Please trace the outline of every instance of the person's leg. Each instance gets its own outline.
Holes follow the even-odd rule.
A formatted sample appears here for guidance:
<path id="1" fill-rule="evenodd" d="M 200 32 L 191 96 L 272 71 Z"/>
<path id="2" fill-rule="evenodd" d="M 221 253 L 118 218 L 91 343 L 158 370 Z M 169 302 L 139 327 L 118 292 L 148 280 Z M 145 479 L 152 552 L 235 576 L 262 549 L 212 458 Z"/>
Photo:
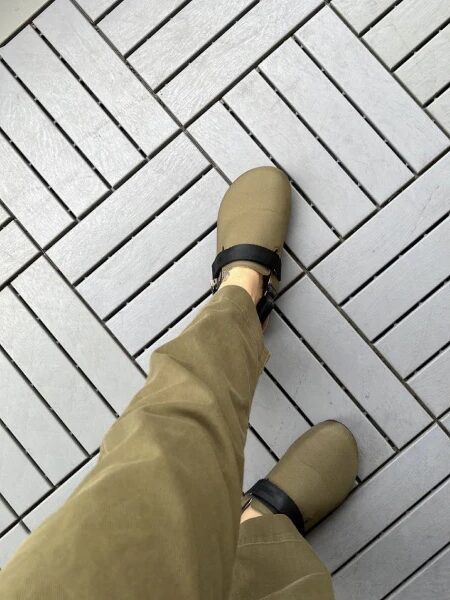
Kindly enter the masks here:
<path id="1" fill-rule="evenodd" d="M 250 293 L 235 283 L 232 270 L 223 286 L 182 334 L 153 353 L 150 373 L 146 384 L 105 437 L 97 466 L 68 500 L 65 505 L 29 536 L 0 574 L 0 597 L 10 600 L 49 600 L 71 598 L 95 600 L 134 599 L 220 600 L 228 598 L 239 530 L 244 445 L 250 407 L 258 377 L 268 357 L 263 341 L 261 326 Z"/>

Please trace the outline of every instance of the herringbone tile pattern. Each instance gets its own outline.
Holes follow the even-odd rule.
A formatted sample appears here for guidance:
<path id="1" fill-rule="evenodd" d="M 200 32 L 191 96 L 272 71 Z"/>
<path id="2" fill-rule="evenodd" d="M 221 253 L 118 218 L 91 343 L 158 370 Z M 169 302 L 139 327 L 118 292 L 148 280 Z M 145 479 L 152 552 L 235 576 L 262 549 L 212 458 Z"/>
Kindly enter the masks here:
<path id="1" fill-rule="evenodd" d="M 356 435 L 362 455 L 358 483 L 348 502 L 311 533 L 310 540 L 334 574 L 337 600 L 445 600 L 450 588 L 450 137 L 450 8 L 447 2 L 412 0 L 299 0 L 171 0 L 54 0 L 0 49 L 0 532 L 0 558 L 3 563 L 21 540 L 67 497 L 94 462 L 102 436 L 142 383 L 151 351 L 182 329 L 209 296 L 209 269 L 214 255 L 216 210 L 227 185 L 246 168 L 274 163 L 287 173 L 293 185 L 293 220 L 286 246 L 284 288 L 266 338 L 272 355 L 256 392 L 246 450 L 246 486 L 265 473 L 295 438 L 315 423 L 328 418 L 344 421 Z"/>

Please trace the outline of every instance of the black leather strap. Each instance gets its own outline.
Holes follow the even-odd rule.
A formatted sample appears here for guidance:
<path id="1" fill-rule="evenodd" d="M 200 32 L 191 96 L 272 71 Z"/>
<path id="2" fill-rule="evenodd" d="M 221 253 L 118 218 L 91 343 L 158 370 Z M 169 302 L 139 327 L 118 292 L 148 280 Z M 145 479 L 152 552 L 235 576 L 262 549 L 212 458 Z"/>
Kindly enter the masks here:
<path id="1" fill-rule="evenodd" d="M 304 535 L 304 520 L 301 512 L 293 500 L 282 490 L 268 479 L 260 479 L 247 493 L 257 498 L 272 510 L 275 514 L 283 514 L 289 517 L 299 532 Z"/>
<path id="2" fill-rule="evenodd" d="M 212 265 L 212 276 L 215 280 L 219 275 L 222 268 L 231 262 L 240 260 L 256 262 L 265 266 L 281 281 L 281 258 L 276 252 L 255 244 L 237 244 L 218 253 Z"/>

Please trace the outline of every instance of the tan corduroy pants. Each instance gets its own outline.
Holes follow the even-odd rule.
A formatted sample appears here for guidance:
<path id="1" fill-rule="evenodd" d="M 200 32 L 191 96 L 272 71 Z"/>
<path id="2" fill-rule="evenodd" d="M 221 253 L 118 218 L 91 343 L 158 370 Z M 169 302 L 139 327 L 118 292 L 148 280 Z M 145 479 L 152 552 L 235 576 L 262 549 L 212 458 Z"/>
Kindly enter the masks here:
<path id="1" fill-rule="evenodd" d="M 147 600 L 244 600 L 263 599 L 328 600 L 333 598 L 329 573 L 286 516 L 266 515 L 239 524 L 243 468 L 243 451 L 251 403 L 258 377 L 268 357 L 255 307 L 246 291 L 236 285 L 220 289 L 194 320 L 176 339 L 165 344 L 153 353 L 147 382 L 104 438 L 97 465 L 61 508 L 32 533 L 19 548 L 0 574 L 0 599 L 5 600 Z"/>

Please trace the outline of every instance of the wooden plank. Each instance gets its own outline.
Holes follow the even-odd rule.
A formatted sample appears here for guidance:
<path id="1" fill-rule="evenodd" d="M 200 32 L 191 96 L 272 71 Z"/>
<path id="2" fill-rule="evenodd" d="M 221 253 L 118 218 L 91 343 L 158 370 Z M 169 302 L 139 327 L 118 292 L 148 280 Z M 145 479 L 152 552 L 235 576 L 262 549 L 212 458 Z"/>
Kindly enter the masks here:
<path id="1" fill-rule="evenodd" d="M 104 317 L 165 266 L 205 231 L 215 223 L 219 204 L 228 186 L 216 171 L 210 171 L 160 215 L 96 270 L 78 286 L 78 290 L 99 315 Z"/>
<path id="2" fill-rule="evenodd" d="M 38 254 L 38 250 L 36 248 L 18 226 L 15 222 L 11 222 L 0 231 L 0 285 L 14 275 L 25 263 Z"/>
<path id="3" fill-rule="evenodd" d="M 265 477 L 275 464 L 275 460 L 251 430 L 248 429 L 246 443 L 244 451 L 245 457 L 243 486 L 244 492 L 246 491 L 260 479 Z"/>
<path id="4" fill-rule="evenodd" d="M 0 205 L 0 226 L 11 218 L 8 212 Z M 0 138 L 0 153 L 1 151 L 1 144 L 4 138 Z M 1 188 L 0 189 L 1 198 L 3 196 Z M 0 179 L 0 186 L 2 186 L 2 182 Z M 0 161 L 1 159 L 1 153 L 0 155 Z"/>
<path id="5" fill-rule="evenodd" d="M 450 254 L 450 217 L 449 217 L 402 256 L 345 305 L 345 311 L 368 336 L 371 340 L 384 330 L 448 276 L 449 272 L 448 258 Z"/>
<path id="6" fill-rule="evenodd" d="M 159 85 L 170 76 L 194 54 L 198 51 L 220 31 L 229 24 L 233 23 L 241 12 L 251 4 L 251 0 L 216 0 L 212 12 L 210 0 L 193 0 L 152 36 L 127 59 L 144 78 L 150 86 L 154 88 Z M 156 3 L 159 8 L 161 3 Z"/>
<path id="7" fill-rule="evenodd" d="M 447 90 L 432 102 L 428 107 L 429 111 L 437 121 L 441 124 L 443 128 L 450 132 L 450 89 Z"/>
<path id="8" fill-rule="evenodd" d="M 345 233 L 352 228 L 373 210 L 374 206 L 359 188 L 325 149 L 263 79 L 258 73 L 252 72 L 226 95 L 225 99 L 232 109 L 274 158 L 298 184 L 304 192 L 340 233 Z"/>
<path id="9" fill-rule="evenodd" d="M 20 514 L 33 504 L 51 488 L 49 484 L 29 460 L 26 455 L 6 431 L 0 426 L 0 454 L 3 458 L 0 462 L 0 488 L 4 497 L 16 512 Z"/>
<path id="10" fill-rule="evenodd" d="M 395 0 L 359 0 L 356 2 L 353 0 L 332 0 L 332 4 L 351 25 L 355 28 L 358 33 L 372 22 L 391 6 L 395 3 Z"/>
<path id="11" fill-rule="evenodd" d="M 43 397 L 85 448 L 91 453 L 98 448 L 105 432 L 114 421 L 114 416 L 57 346 L 17 298 L 8 288 L 0 292 L 0 343 L 35 388 Z M 39 360 L 35 357 L 45 357 L 45 360 Z"/>
<path id="12" fill-rule="evenodd" d="M 143 160 L 140 154 L 89 94 L 50 49 L 32 27 L 27 27 L 0 51 L 1 55 L 62 128 L 78 146 L 84 154 L 112 185 L 116 183 Z"/>
<path id="13" fill-rule="evenodd" d="M 0 69 L 0 124 L 2 128 L 70 209 L 77 214 L 81 213 L 106 192 L 107 188 L 87 164 L 28 95 L 2 63 Z"/>
<path id="14" fill-rule="evenodd" d="M 115 409 L 119 412 L 126 406 L 143 383 L 143 377 L 136 367 L 128 358 L 108 333 L 44 258 L 40 258 L 14 281 L 14 286 L 22 297 L 100 392 Z"/>
<path id="15" fill-rule="evenodd" d="M 388 600 L 422 600 L 429 598 L 435 600 L 447 600 L 450 581 L 449 577 L 450 569 L 450 548 L 447 548 L 404 584 L 393 594 L 388 596 Z"/>
<path id="16" fill-rule="evenodd" d="M 229 179 L 234 180 L 245 171 L 256 166 L 263 166 L 272 165 L 271 161 L 251 138 L 245 132 L 222 104 L 217 103 L 190 126 L 189 130 L 200 143 L 212 159 L 226 175 Z M 337 242 L 338 238 L 306 201 L 293 189 L 292 200 L 291 220 L 286 242 L 289 247 L 307 267 Z"/>
<path id="17" fill-rule="evenodd" d="M 88 462 L 44 500 L 40 504 L 24 517 L 23 521 L 28 528 L 32 530 L 39 526 L 45 519 L 59 509 L 76 488 L 93 468 L 97 461 L 97 455 Z"/>
<path id="18" fill-rule="evenodd" d="M 147 0 L 143 2 L 140 0 L 124 0 L 100 22 L 100 28 L 119 50 L 123 54 L 130 50 L 133 46 L 144 38 L 167 17 L 182 4 L 183 0 L 165 0 L 163 3 L 158 0 Z"/>
<path id="19" fill-rule="evenodd" d="M 3 567 L 7 562 L 17 548 L 20 544 L 28 535 L 26 530 L 20 522 L 15 527 L 10 530 L 6 535 L 0 538 L 0 566 Z"/>
<path id="20" fill-rule="evenodd" d="M 288 291 L 279 300 L 278 305 L 302 336 L 313 348 L 356 399 L 398 446 L 403 445 L 429 423 L 430 418 L 410 394 L 332 304 L 306 276 Z M 297 310 L 300 305 L 302 310 Z"/>
<path id="21" fill-rule="evenodd" d="M 447 175 L 450 168 L 450 155 L 446 155 L 399 195 L 396 199 L 377 214 L 335 250 L 313 270 L 314 274 L 332 296 L 339 302 L 343 300 L 415 240 L 450 209 L 450 182 Z"/>
<path id="22" fill-rule="evenodd" d="M 424 500 L 412 511 L 341 571 L 333 578 L 336 600 L 381 598 L 410 575 L 447 543 L 450 535 L 450 515 L 448 508 L 450 501 L 450 481 L 447 481 Z"/>
<path id="23" fill-rule="evenodd" d="M 359 113 L 298 45 L 291 38 L 268 57 L 261 65 L 261 69 L 317 134 L 372 196 L 377 203 L 381 203 L 412 177 L 412 173 Z M 345 122 L 345 136 L 341 129 Z"/>
<path id="24" fill-rule="evenodd" d="M 408 382 L 412 388 L 431 409 L 435 415 L 439 415 L 444 412 L 447 408 L 450 408 L 450 397 L 449 393 L 450 387 L 450 347 L 441 353 L 421 370 L 412 377 Z"/>
<path id="25" fill-rule="evenodd" d="M 328 8 L 324 8 L 308 22 L 294 35 L 315 57 L 345 92 L 356 104 L 414 169 L 419 170 L 427 164 L 449 144 L 448 140 L 421 109 L 392 77 L 391 75 L 367 49 L 344 23 Z M 353 6 L 361 4 L 354 1 Z"/>
<path id="26" fill-rule="evenodd" d="M 439 0 L 429 0 L 425 2 L 418 0 L 405 0 L 400 3 L 379 22 L 364 35 L 365 40 L 389 67 L 392 67 L 410 52 L 449 17 L 449 8 L 446 2 Z"/>
<path id="27" fill-rule="evenodd" d="M 146 153 L 151 153 L 177 129 L 176 125 L 159 104 L 126 66 L 116 54 L 74 6 L 69 0 L 56 0 L 34 22 L 73 69 L 129 134 Z"/>
<path id="28" fill-rule="evenodd" d="M 430 40 L 430 41 L 399 68 L 396 73 L 403 82 L 422 103 L 424 103 L 438 92 L 448 82 L 450 75 L 450 24 Z"/>
<path id="29" fill-rule="evenodd" d="M 378 341 L 376 346 L 395 367 L 402 376 L 408 375 L 423 363 L 427 358 L 435 353 L 449 341 L 450 335 L 450 283 L 447 283 Z"/>
<path id="30" fill-rule="evenodd" d="M 46 4 L 48 0 L 15 0 L 13 3 L 9 2 L 2 2 L 2 18 L 0 22 L 0 45 L 17 30 L 30 20 L 34 14 L 42 8 Z"/>
<path id="31" fill-rule="evenodd" d="M 446 477 L 450 471 L 450 440 L 438 426 L 434 426 L 397 455 L 368 481 L 359 486 L 336 512 L 329 517 L 308 536 L 308 540 L 327 566 L 332 572 L 337 569 L 404 513 L 419 499 Z"/>
<path id="32" fill-rule="evenodd" d="M 4 138 L 0 136 L 0 197 L 37 242 L 44 247 L 72 222 L 70 215 L 58 202 L 45 186 L 31 170 Z"/>
<path id="33" fill-rule="evenodd" d="M 222 93 L 224 89 L 232 83 L 284 36 L 297 27 L 319 4 L 319 0 L 305 0 L 300 3 L 287 0 L 262 0 L 234 26 L 218 39 L 167 85 L 163 88 L 159 95 L 181 121 L 185 122 L 194 116 L 207 104 Z"/>
<path id="34" fill-rule="evenodd" d="M 91 19 L 95 20 L 99 17 L 114 4 L 116 0 L 77 0 L 77 4 L 84 10 Z"/>
<path id="35" fill-rule="evenodd" d="M 208 163 L 190 141 L 183 134 L 157 155 L 51 248 L 49 255 L 68 278 L 72 281 L 78 278 L 116 247 L 142 223 L 163 207 L 167 202 L 201 173 Z"/>
<path id="36" fill-rule="evenodd" d="M 0 418 L 53 483 L 57 482 L 85 458 L 84 454 L 39 398 L 16 370 L 12 364 L 4 355 L 0 353 L 0 379 L 2 383 L 2 394 L 3 398 L 0 408 Z"/>
<path id="37" fill-rule="evenodd" d="M 253 401 L 250 417 L 250 423 L 277 456 L 281 457 L 295 440 L 309 429 L 309 424 L 288 400 L 267 374 L 263 372 L 258 382 Z"/>
<path id="38" fill-rule="evenodd" d="M 265 336 L 265 343 L 272 355 L 265 368 L 282 384 L 285 390 L 308 418 L 315 424 L 328 419 L 333 419 L 343 423 L 351 430 L 357 440 L 359 452 L 359 477 L 365 478 L 393 454 L 393 449 L 322 365 L 307 348 L 304 344 L 277 314 L 272 314 L 270 325 Z"/>
<path id="39" fill-rule="evenodd" d="M 0 532 L 4 531 L 16 518 L 15 516 L 2 500 L 0 500 Z"/>

